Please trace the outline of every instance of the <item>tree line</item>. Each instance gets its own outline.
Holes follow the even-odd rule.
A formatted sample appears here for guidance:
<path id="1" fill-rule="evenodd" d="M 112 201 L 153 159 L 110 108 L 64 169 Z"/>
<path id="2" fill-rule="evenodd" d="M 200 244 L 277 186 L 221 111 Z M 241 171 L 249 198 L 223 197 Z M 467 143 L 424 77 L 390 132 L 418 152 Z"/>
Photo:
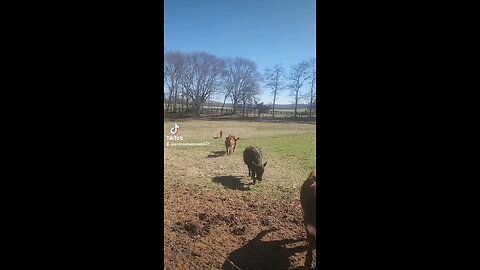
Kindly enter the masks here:
<path id="1" fill-rule="evenodd" d="M 221 114 L 223 115 L 226 102 L 229 101 L 232 105 L 234 114 L 241 113 L 244 117 L 246 108 L 253 107 L 265 110 L 266 106 L 259 102 L 258 96 L 261 92 L 261 84 L 270 91 L 273 97 L 272 116 L 275 117 L 275 103 L 278 96 L 281 92 L 288 90 L 289 95 L 295 99 L 295 117 L 297 117 L 297 110 L 300 100 L 306 100 L 309 105 L 309 117 L 316 106 L 316 58 L 301 62 L 290 67 L 288 72 L 280 65 L 268 66 L 261 75 L 255 62 L 241 57 L 227 57 L 221 58 L 209 53 L 201 52 L 184 53 L 176 51 L 164 51 L 164 98 L 167 111 L 177 111 L 185 105 L 190 107 L 195 115 L 200 115 L 201 108 L 213 95 L 221 95 L 223 99 Z"/>

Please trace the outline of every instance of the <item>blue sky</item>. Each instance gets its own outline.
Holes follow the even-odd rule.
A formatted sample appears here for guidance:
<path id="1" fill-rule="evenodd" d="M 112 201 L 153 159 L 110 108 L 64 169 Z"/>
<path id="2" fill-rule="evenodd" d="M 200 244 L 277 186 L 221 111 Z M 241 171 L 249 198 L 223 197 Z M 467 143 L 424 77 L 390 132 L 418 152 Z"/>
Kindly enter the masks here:
<path id="1" fill-rule="evenodd" d="M 177 0 L 164 0 L 164 45 L 167 50 L 177 50 L 183 52 L 204 51 L 222 57 L 244 57 L 257 63 L 259 72 L 263 73 L 264 69 L 275 64 L 281 64 L 288 72 L 291 65 L 316 57 L 316 5 L 315 0 Z M 287 91 L 284 91 L 276 101 L 280 104 L 292 103 L 293 99 L 287 96 Z M 273 98 L 262 85 L 262 94 L 260 98 L 264 103 L 272 102 Z"/>

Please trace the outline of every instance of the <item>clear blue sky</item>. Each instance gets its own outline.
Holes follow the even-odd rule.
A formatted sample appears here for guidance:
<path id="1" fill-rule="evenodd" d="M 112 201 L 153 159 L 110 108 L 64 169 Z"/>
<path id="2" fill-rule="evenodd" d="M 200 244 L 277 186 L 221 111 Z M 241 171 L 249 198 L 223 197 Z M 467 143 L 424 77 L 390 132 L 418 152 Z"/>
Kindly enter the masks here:
<path id="1" fill-rule="evenodd" d="M 264 69 L 275 64 L 281 64 L 288 72 L 291 65 L 316 57 L 316 0 L 164 0 L 164 45 L 167 50 L 176 50 L 187 53 L 195 51 L 203 51 L 214 54 L 220 57 L 244 57 L 257 63 L 259 72 L 263 73 Z M 276 102 L 280 104 L 292 103 L 293 99 L 287 96 L 287 91 L 284 91 Z M 260 97 L 263 102 L 272 102 L 273 97 L 262 86 L 262 93 Z"/>

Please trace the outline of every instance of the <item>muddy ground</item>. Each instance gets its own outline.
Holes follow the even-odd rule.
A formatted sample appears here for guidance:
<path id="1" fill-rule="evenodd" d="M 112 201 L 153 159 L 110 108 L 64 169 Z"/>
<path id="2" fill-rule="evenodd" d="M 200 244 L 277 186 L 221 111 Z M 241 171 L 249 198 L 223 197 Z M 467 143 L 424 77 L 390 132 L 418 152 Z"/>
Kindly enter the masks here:
<path id="1" fill-rule="evenodd" d="M 219 189 L 210 190 L 206 189 L 198 189 L 170 183 L 165 183 L 164 206 L 165 212 L 164 221 L 164 269 L 226 269 L 259 270 L 316 269 L 316 251 L 314 251 L 313 268 L 304 268 L 307 246 L 305 230 L 303 224 L 302 209 L 298 200 L 288 201 L 266 199 L 243 192 L 231 192 Z M 232 261 L 238 268 L 233 267 L 228 260 Z"/>

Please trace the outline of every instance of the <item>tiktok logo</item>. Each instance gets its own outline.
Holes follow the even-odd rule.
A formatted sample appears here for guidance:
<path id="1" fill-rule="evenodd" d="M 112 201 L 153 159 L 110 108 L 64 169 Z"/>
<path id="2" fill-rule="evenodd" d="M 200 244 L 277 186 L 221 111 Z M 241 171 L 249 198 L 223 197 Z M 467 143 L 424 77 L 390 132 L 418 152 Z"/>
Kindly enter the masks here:
<path id="1" fill-rule="evenodd" d="M 170 133 L 173 135 L 175 135 L 177 133 L 180 128 L 181 127 L 177 124 L 175 122 L 173 128 L 170 129 Z"/>

